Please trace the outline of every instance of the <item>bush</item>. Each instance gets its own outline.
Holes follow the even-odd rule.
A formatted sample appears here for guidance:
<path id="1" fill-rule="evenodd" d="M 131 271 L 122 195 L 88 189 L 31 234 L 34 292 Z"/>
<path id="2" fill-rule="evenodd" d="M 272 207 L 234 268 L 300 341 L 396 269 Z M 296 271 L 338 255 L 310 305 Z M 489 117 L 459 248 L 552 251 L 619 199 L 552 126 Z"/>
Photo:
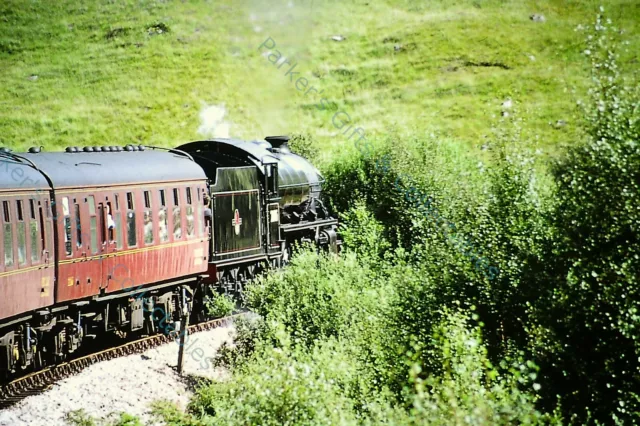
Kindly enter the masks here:
<path id="1" fill-rule="evenodd" d="M 494 367 L 489 361 L 486 348 L 483 346 L 480 328 L 471 328 L 463 313 L 449 313 L 445 311 L 441 322 L 436 328 L 433 335 L 433 348 L 429 353 L 440 365 L 441 376 L 432 375 L 424 379 L 420 378 L 422 372 L 420 364 L 414 364 L 411 370 L 411 382 L 414 386 L 410 414 L 410 424 L 448 425 L 497 425 L 559 423 L 557 416 L 542 415 L 535 408 L 536 392 L 541 386 L 535 382 L 536 376 L 535 364 L 518 359 L 510 364 L 503 360 L 501 367 Z"/>
<path id="2" fill-rule="evenodd" d="M 355 204 L 355 206 L 344 213 L 340 214 L 340 227 L 339 231 L 343 242 L 343 248 L 354 252 L 358 257 L 361 262 L 373 264 L 382 257 L 390 247 L 390 245 L 384 236 L 384 226 L 374 218 L 372 214 L 368 211 L 364 202 L 360 201 Z"/>
<path id="3" fill-rule="evenodd" d="M 309 353 L 299 349 L 292 349 L 285 334 L 280 334 L 281 340 L 277 348 L 265 346 L 260 348 L 253 361 L 236 370 L 233 378 L 230 382 L 217 384 L 199 390 L 191 408 L 211 424 L 232 425 L 258 424 L 265 425 L 307 425 L 330 424 L 341 425 L 356 424 L 356 420 L 347 398 L 342 394 L 340 384 L 345 381 L 345 376 L 349 371 L 349 361 L 343 358 L 338 348 L 328 345 Z"/>
<path id="4" fill-rule="evenodd" d="M 535 424 L 553 419 L 541 415 L 533 407 L 535 396 L 532 390 L 535 367 L 520 361 L 497 368 L 491 366 L 478 329 L 471 328 L 461 314 L 454 315 L 430 305 L 413 304 L 415 312 L 421 305 L 425 313 L 437 312 L 428 334 L 412 340 L 412 317 L 402 316 L 400 298 L 416 294 L 410 291 L 397 293 L 410 279 L 419 282 L 419 272 L 399 260 L 395 266 L 379 267 L 375 276 L 351 254 L 338 258 L 305 250 L 294 257 L 289 269 L 275 271 L 249 287 L 250 298 L 265 320 L 252 323 L 260 325 L 240 328 L 251 331 L 236 341 L 236 350 L 246 346 L 251 347 L 232 363 L 234 373 L 229 382 L 211 384 L 198 390 L 188 415 L 179 420 L 174 410 L 163 410 L 165 421 L 186 425 L 209 424 L 363 424 L 367 425 L 464 424 Z M 390 381 L 404 375 L 405 379 L 400 395 L 390 392 Z M 397 343 L 405 341 L 421 342 L 422 347 L 407 350 Z"/>
<path id="5" fill-rule="evenodd" d="M 292 152 L 304 158 L 313 163 L 317 160 L 319 152 L 317 144 L 309 134 L 293 134 L 289 141 L 289 147 Z"/>
<path id="6" fill-rule="evenodd" d="M 227 316 L 233 313 L 235 306 L 235 302 L 232 296 L 226 294 L 222 294 L 218 293 L 214 290 L 212 290 L 211 295 L 205 298 L 205 305 L 207 309 L 208 314 L 214 318 L 219 318 Z"/>
<path id="7" fill-rule="evenodd" d="M 328 254 L 318 255 L 310 250 L 303 250 L 293 257 L 287 268 L 259 278 L 247 288 L 248 305 L 255 312 L 264 318 L 267 325 L 274 323 L 282 324 L 295 342 L 311 347 L 316 340 L 343 336 L 352 325 L 357 312 L 378 305 L 381 301 L 380 294 L 372 286 L 369 270 L 360 264 L 354 255 L 349 254 L 339 257 Z"/>

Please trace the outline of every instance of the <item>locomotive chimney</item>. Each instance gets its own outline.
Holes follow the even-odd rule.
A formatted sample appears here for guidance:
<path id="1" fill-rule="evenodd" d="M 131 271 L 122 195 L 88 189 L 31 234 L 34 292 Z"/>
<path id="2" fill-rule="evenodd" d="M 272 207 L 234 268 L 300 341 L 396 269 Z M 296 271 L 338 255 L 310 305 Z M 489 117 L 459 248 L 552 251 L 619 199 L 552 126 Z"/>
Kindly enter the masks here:
<path id="1" fill-rule="evenodd" d="M 286 136 L 268 136 L 264 139 L 271 144 L 273 148 L 278 149 L 282 151 L 289 152 L 288 142 L 290 137 Z"/>

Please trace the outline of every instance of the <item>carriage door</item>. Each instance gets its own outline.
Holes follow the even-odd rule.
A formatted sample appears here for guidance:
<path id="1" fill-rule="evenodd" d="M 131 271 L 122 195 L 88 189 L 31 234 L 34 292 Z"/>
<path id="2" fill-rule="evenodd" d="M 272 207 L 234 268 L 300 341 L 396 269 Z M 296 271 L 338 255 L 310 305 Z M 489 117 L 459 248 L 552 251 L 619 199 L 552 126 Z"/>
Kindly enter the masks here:
<path id="1" fill-rule="evenodd" d="M 100 262 L 101 266 L 100 277 L 100 287 L 101 293 L 109 286 L 109 273 L 112 268 L 111 246 L 108 241 L 107 216 L 107 210 L 103 201 L 98 204 L 97 218 L 98 216 L 98 242 L 100 249 Z"/>
<path id="2" fill-rule="evenodd" d="M 108 292 L 118 291 L 133 286 L 128 269 L 117 256 L 118 251 L 122 248 L 123 241 L 122 236 L 123 232 L 122 227 L 121 213 L 119 203 L 119 197 L 116 193 L 113 198 L 110 196 L 106 197 L 105 203 L 101 205 L 102 217 L 101 227 L 103 234 L 101 235 L 103 247 L 103 287 Z"/>

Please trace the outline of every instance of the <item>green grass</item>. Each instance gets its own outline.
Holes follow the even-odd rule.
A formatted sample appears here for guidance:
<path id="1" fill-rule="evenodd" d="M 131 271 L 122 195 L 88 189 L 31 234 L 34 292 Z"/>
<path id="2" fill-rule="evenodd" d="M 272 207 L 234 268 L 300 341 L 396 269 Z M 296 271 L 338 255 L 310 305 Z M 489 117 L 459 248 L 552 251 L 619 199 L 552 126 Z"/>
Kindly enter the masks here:
<path id="1" fill-rule="evenodd" d="M 361 0 L 350 2 L 326 1 L 164 1 L 158 0 L 68 1 L 4 0 L 0 6 L 0 144 L 20 151 L 38 144 L 52 150 L 68 146 L 138 143 L 171 146 L 199 138 L 199 113 L 205 104 L 226 104 L 232 135 L 244 138 L 260 138 L 266 135 L 307 132 L 319 141 L 325 158 L 351 144 L 331 123 L 332 114 L 342 109 L 369 135 L 384 134 L 393 125 L 403 134 L 438 133 L 476 150 L 491 138 L 492 127 L 500 121 L 501 103 L 511 96 L 516 115 L 527 118 L 522 124 L 525 139 L 549 152 L 580 139 L 575 104 L 583 96 L 589 81 L 582 33 L 574 31 L 576 25 L 592 23 L 600 4 L 623 30 L 630 43 L 620 62 L 637 85 L 637 53 L 640 49 L 640 7 L 635 0 L 577 1 L 466 1 Z M 287 66 L 277 69 L 256 49 L 270 35 L 284 56 L 296 58 L 298 68 L 334 107 L 322 112 L 315 107 L 320 97 L 299 93 L 283 74 Z M 532 13 L 543 13 L 548 21 L 539 24 L 528 19 Z M 160 23 L 170 28 L 160 34 L 148 28 Z M 344 42 L 332 42 L 331 35 L 344 34 Z M 567 125 L 558 129 L 549 124 L 565 119 Z M 478 66 L 483 63 L 506 66 Z"/>

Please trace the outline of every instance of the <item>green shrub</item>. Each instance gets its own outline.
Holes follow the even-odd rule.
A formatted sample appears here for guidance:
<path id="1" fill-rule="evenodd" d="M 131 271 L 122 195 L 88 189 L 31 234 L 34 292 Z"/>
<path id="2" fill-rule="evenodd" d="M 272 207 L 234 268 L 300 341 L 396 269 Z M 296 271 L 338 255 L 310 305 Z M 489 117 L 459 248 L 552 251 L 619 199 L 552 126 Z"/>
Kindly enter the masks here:
<path id="1" fill-rule="evenodd" d="M 340 215 L 340 227 L 339 231 L 343 242 L 343 249 L 347 249 L 356 253 L 360 261 L 376 264 L 374 261 L 379 260 L 390 247 L 384 236 L 384 226 L 375 219 L 372 214 L 368 211 L 364 202 L 357 202 L 354 207 Z"/>
<path id="2" fill-rule="evenodd" d="M 288 144 L 291 151 L 292 152 L 304 158 L 313 163 L 317 160 L 319 152 L 317 144 L 313 139 L 311 135 L 304 133 L 306 134 L 293 134 L 290 139 Z"/>
<path id="3" fill-rule="evenodd" d="M 266 325 L 262 318 L 258 317 L 253 317 L 247 318 L 243 317 L 239 317 L 234 320 L 234 325 L 235 331 L 232 345 L 225 341 L 218 350 L 213 365 L 231 368 L 245 364 L 252 356 L 256 346 L 259 341 L 267 336 L 267 330 Z"/>
<path id="4" fill-rule="evenodd" d="M 343 425 L 356 424 L 356 418 L 350 406 L 350 401 L 342 394 L 340 385 L 345 381 L 350 369 L 349 361 L 342 356 L 339 348 L 331 345 L 309 352 L 299 349 L 292 349 L 285 334 L 280 334 L 281 340 L 277 348 L 264 346 L 259 349 L 253 361 L 236 370 L 232 380 L 200 389 L 190 408 L 209 424 L 218 425 L 245 425 L 249 424 L 272 425 Z"/>
<path id="5" fill-rule="evenodd" d="M 141 426 L 143 425 L 138 417 L 123 412 L 118 414 L 118 418 L 113 421 L 101 421 L 86 413 L 84 409 L 79 409 L 68 412 L 65 416 L 65 422 L 70 425 L 77 426 L 99 426 L 97 425 L 106 426 Z"/>
<path id="6" fill-rule="evenodd" d="M 353 253 L 338 257 L 330 254 L 319 255 L 309 250 L 303 250 L 293 257 L 287 268 L 259 278 L 247 288 L 248 306 L 255 312 L 263 317 L 267 325 L 274 323 L 283 324 L 287 332 L 290 333 L 295 343 L 301 343 L 310 347 L 318 339 L 341 336 L 348 331 L 358 310 L 380 303 L 380 295 L 372 285 L 368 269 L 360 264 Z"/>
<path id="7" fill-rule="evenodd" d="M 488 359 L 487 350 L 483 345 L 480 328 L 471 328 L 464 316 L 459 313 L 453 314 L 444 312 L 443 319 L 434 331 L 431 355 L 440 365 L 441 374 L 421 379 L 422 372 L 420 364 L 413 364 L 410 382 L 414 385 L 409 424 L 450 425 L 500 425 L 523 424 L 559 423 L 558 417 L 553 416 L 544 416 L 535 409 L 535 394 L 540 385 L 536 382 L 535 364 L 518 359 L 510 364 L 503 360 L 501 367 L 494 367 Z"/>
<path id="8" fill-rule="evenodd" d="M 226 294 L 222 294 L 218 293 L 214 290 L 212 290 L 211 295 L 205 298 L 205 304 L 207 311 L 209 315 L 215 318 L 219 318 L 227 316 L 233 313 L 235 306 L 235 302 L 232 296 Z"/>

